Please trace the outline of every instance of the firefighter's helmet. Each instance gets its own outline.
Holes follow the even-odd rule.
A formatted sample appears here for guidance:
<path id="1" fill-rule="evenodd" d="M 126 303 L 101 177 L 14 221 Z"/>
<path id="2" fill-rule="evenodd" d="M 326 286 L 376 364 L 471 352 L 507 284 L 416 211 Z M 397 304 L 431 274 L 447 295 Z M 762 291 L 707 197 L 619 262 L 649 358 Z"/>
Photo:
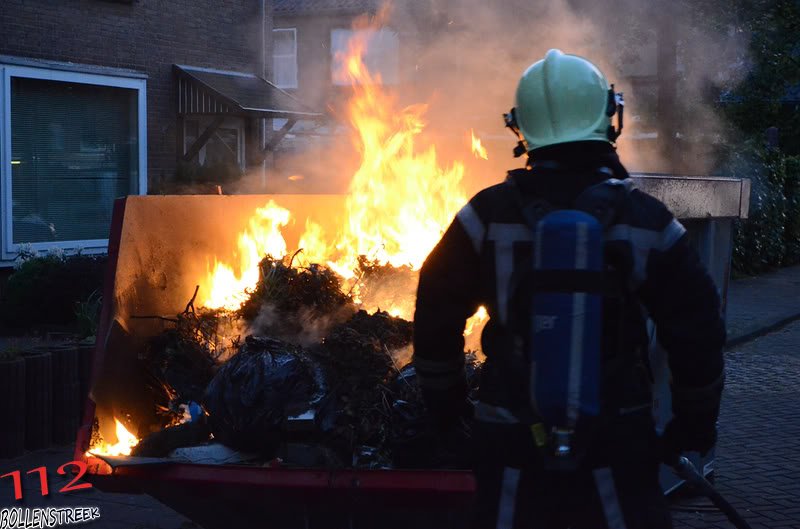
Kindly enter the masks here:
<path id="1" fill-rule="evenodd" d="M 622 125 L 621 113 L 623 103 L 621 94 L 616 94 L 604 75 L 593 63 L 581 57 L 564 53 L 555 49 L 547 52 L 546 56 L 526 69 L 517 86 L 515 108 L 506 116 L 507 124 L 524 140 L 524 149 L 520 146 L 519 151 L 530 151 L 545 146 L 569 142 L 593 140 L 613 143 L 621 131 Z M 612 127 L 611 117 L 618 112 L 619 128 Z"/>

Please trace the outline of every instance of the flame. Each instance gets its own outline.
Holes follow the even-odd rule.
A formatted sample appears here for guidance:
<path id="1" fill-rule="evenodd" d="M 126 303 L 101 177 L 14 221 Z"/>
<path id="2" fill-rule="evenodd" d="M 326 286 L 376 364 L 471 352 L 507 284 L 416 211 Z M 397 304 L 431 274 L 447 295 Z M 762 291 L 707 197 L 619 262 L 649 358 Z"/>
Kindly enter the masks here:
<path id="1" fill-rule="evenodd" d="M 408 266 L 417 271 L 467 198 L 462 183 L 464 168 L 463 163 L 440 164 L 434 144 L 420 146 L 427 106 L 423 104 L 401 107 L 396 96 L 382 85 L 380 75 L 371 73 L 364 64 L 364 56 L 370 39 L 375 36 L 387 13 L 383 10 L 374 20 L 360 19 L 346 51 L 335 56 L 336 75 L 349 80 L 352 91 L 344 114 L 352 127 L 352 142 L 360 158 L 360 165 L 351 180 L 345 203 L 346 220 L 337 233 L 324 233 L 319 225 L 307 221 L 299 246 L 303 251 L 299 258 L 307 262 L 324 263 L 346 280 L 345 286 L 349 292 L 354 283 L 359 256 L 364 255 L 381 265 Z M 290 213 L 271 202 L 256 213 L 247 230 L 240 235 L 237 267 L 215 257 L 214 266 L 200 290 L 208 293 L 202 304 L 210 308 L 237 308 L 258 281 L 258 262 L 267 254 L 281 258 L 287 251 L 280 229 L 290 221 Z M 402 306 L 413 306 L 414 292 L 408 292 L 411 302 Z M 409 319 L 408 310 L 393 309 Z"/>
<path id="2" fill-rule="evenodd" d="M 465 350 L 470 351 L 475 353 L 478 361 L 482 363 L 485 359 L 481 345 L 481 339 L 483 330 L 489 319 L 487 311 L 484 306 L 480 306 L 474 315 L 467 320 L 464 331 L 465 346 Z"/>
<path id="3" fill-rule="evenodd" d="M 323 228 L 318 224 L 307 218 L 305 226 L 305 230 L 299 241 L 299 249 L 302 250 L 300 257 L 302 261 L 309 263 L 327 263 L 329 256 L 329 249 Z"/>
<path id="4" fill-rule="evenodd" d="M 475 331 L 483 328 L 485 323 L 488 318 L 488 314 L 486 309 L 484 306 L 480 306 L 474 315 L 467 320 L 464 332 L 464 337 L 471 335 Z"/>
<path id="5" fill-rule="evenodd" d="M 204 306 L 212 309 L 223 308 L 235 310 L 247 299 L 248 291 L 257 284 L 259 276 L 259 262 L 267 255 L 279 258 L 287 254 L 287 246 L 280 229 L 288 224 L 290 219 L 290 212 L 270 200 L 264 207 L 258 208 L 249 220 L 248 226 L 238 237 L 238 255 L 234 256 L 239 258 L 238 270 L 234 270 L 233 266 L 215 259 L 213 270 L 209 272 L 205 283 L 207 296 L 203 301 Z"/>
<path id="6" fill-rule="evenodd" d="M 139 442 L 136 436 L 129 432 L 125 427 L 118 419 L 114 418 L 116 426 L 116 434 L 118 441 L 114 444 L 103 442 L 97 446 L 91 448 L 86 454 L 88 456 L 94 455 L 125 456 L 130 455 L 132 450 Z"/>
<path id="7" fill-rule="evenodd" d="M 369 72 L 363 60 L 371 33 L 356 33 L 348 44 L 348 52 L 335 58 L 343 66 L 353 90 L 348 109 L 348 118 L 355 132 L 352 140 L 361 155 L 361 163 L 351 182 L 346 203 L 347 221 L 335 247 L 340 256 L 336 261 L 336 268 L 345 272 L 354 269 L 358 255 L 366 255 L 382 264 L 397 266 L 408 265 L 417 270 L 466 199 L 461 183 L 464 170 L 464 165 L 458 162 L 443 168 L 438 161 L 435 146 L 418 147 L 419 136 L 425 128 L 424 115 L 428 106 L 421 104 L 399 108 L 396 96 L 383 89 L 380 77 Z"/>
<path id="8" fill-rule="evenodd" d="M 482 144 L 481 140 L 475 136 L 474 132 L 471 128 L 470 132 L 471 134 L 471 146 L 472 152 L 475 156 L 483 159 L 488 161 L 488 153 L 486 149 Z"/>

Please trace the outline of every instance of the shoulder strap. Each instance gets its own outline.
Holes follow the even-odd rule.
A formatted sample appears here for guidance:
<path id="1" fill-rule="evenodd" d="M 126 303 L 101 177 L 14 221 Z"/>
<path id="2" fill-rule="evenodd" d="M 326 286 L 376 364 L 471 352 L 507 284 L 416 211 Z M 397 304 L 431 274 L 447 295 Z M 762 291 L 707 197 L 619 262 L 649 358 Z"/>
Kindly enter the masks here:
<path id="1" fill-rule="evenodd" d="M 517 205 L 523 216 L 528 227 L 533 231 L 535 231 L 537 223 L 546 215 L 557 208 L 547 201 L 538 197 L 526 197 L 521 190 L 515 181 L 514 176 L 517 171 L 510 171 L 504 183 L 506 189 L 513 202 Z"/>
<path id="2" fill-rule="evenodd" d="M 620 180 L 613 178 L 609 178 L 585 189 L 575 200 L 573 205 L 574 209 L 583 211 L 592 215 L 607 229 L 614 223 L 620 210 L 628 195 L 635 187 L 631 179 Z"/>
<path id="3" fill-rule="evenodd" d="M 586 212 L 596 217 L 606 229 L 613 224 L 617 213 L 627 196 L 635 187 L 633 181 L 628 178 L 622 179 L 615 178 L 613 170 L 607 167 L 598 167 L 595 172 L 598 176 L 602 176 L 604 180 L 585 189 L 574 201 L 572 208 Z M 550 212 L 559 209 L 548 201 L 539 197 L 529 197 L 524 194 L 517 184 L 516 179 L 522 173 L 528 173 L 525 169 L 510 170 L 504 183 L 512 202 L 518 206 L 528 226 L 533 230 L 540 219 Z M 556 169 L 561 167 L 555 162 L 537 162 L 536 167 L 545 167 L 549 169 Z"/>

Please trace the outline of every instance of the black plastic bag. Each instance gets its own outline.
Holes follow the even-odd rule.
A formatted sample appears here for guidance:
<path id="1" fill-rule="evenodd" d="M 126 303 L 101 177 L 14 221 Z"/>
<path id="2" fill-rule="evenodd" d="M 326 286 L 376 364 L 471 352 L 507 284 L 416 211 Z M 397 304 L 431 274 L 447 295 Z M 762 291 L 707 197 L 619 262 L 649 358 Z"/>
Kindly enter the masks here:
<path id="1" fill-rule="evenodd" d="M 281 441 L 287 418 L 301 414 L 312 408 L 320 389 L 320 382 L 312 362 L 301 348 L 275 339 L 251 336 L 247 338 L 240 351 L 223 365 L 212 380 L 205 392 L 204 404 L 215 439 L 231 448 L 248 452 L 257 452 L 267 456 L 274 456 Z"/>

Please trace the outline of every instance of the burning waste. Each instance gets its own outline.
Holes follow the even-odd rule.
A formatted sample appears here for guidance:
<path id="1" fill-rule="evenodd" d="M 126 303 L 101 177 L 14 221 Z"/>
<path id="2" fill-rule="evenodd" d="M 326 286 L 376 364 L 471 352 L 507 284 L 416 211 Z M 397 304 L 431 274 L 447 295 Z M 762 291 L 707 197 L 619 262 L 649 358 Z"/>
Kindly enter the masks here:
<path id="1" fill-rule="evenodd" d="M 353 129 L 353 143 L 361 158 L 345 199 L 345 222 L 333 233 L 307 218 L 297 248 L 290 248 L 284 231 L 300 219 L 271 199 L 256 210 L 237 237 L 235 255 L 209 257 L 208 268 L 184 311 L 174 317 L 150 316 L 168 327 L 145 342 L 138 354 L 139 365 L 146 374 L 147 394 L 156 407 L 149 425 L 125 424 L 115 415 L 117 443 L 106 442 L 95 430 L 90 454 L 165 457 L 178 448 L 217 442 L 266 462 L 280 457 L 286 464 L 301 464 L 292 454 L 302 445 L 304 465 L 389 467 L 459 465 L 458 458 L 430 448 L 431 432 L 410 360 L 417 271 L 467 198 L 462 183 L 464 164 L 440 165 L 434 145 L 419 148 L 419 136 L 424 128 L 425 105 L 400 108 L 396 97 L 382 87 L 379 76 L 373 76 L 362 63 L 369 32 L 356 32 L 347 52 L 336 60 L 353 87 L 346 114 Z M 488 317 L 483 307 L 468 323 L 465 333 L 472 343 Z M 467 356 L 471 384 L 475 387 L 480 364 L 475 354 Z M 470 131 L 470 146 L 477 157 L 488 157 L 479 139 Z"/>
<path id="2" fill-rule="evenodd" d="M 282 259 L 264 258 L 259 266 L 260 274 L 257 284 L 237 311 L 191 307 L 176 317 L 171 327 L 149 340 L 138 358 L 148 376 L 148 391 L 155 405 L 159 429 L 139 440 L 116 419 L 118 442 L 112 445 L 96 437 L 90 452 L 97 455 L 125 455 L 165 458 L 176 449 L 215 441 L 264 461 L 279 457 L 286 464 L 297 463 L 286 450 L 303 445 L 307 464 L 337 467 L 350 466 L 386 467 L 454 464 L 458 460 L 430 453 L 430 429 L 410 358 L 412 323 L 381 310 L 370 312 L 360 308 L 354 297 L 344 291 L 344 280 L 329 269 L 319 265 L 299 266 L 289 257 Z M 226 336 L 227 344 L 221 348 L 219 330 L 231 327 L 231 322 L 256 331 L 243 338 Z M 360 274 L 389 274 L 389 265 L 375 265 Z M 476 374 L 480 365 L 473 354 L 468 361 L 470 372 Z M 312 321 L 319 327 L 309 332 Z"/>

